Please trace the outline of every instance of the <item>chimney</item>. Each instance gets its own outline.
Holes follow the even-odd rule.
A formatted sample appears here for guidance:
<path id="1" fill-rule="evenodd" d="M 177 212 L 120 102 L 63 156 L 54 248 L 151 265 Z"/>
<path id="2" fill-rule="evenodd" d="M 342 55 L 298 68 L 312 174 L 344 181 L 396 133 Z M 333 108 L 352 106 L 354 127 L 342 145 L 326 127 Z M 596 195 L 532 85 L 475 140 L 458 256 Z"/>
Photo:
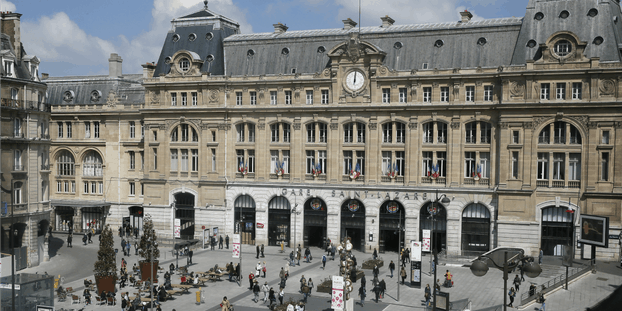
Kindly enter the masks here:
<path id="1" fill-rule="evenodd" d="M 466 23 L 470 21 L 473 16 L 468 10 L 463 11 L 465 12 L 460 12 L 461 17 L 461 21 L 462 23 Z"/>
<path id="2" fill-rule="evenodd" d="M 3 33 L 9 36 L 9 40 L 15 51 L 17 59 L 21 60 L 22 57 L 21 52 L 22 51 L 21 44 L 20 21 L 22 14 L 9 12 L 2 12 L 2 23 L 1 21 L 2 33 Z"/>
<path id="3" fill-rule="evenodd" d="M 49 78 L 49 74 L 47 73 L 42 73 L 41 75 L 41 79 L 44 80 L 45 80 Z"/>
<path id="4" fill-rule="evenodd" d="M 148 63 L 141 65 L 143 68 L 143 78 L 145 79 L 154 77 L 153 76 L 156 68 L 156 64 L 152 63 Z"/>
<path id="5" fill-rule="evenodd" d="M 111 53 L 110 55 L 109 62 L 109 77 L 114 77 L 114 78 L 123 76 L 122 75 L 122 59 L 119 55 L 115 53 Z"/>
<path id="6" fill-rule="evenodd" d="M 274 33 L 277 34 L 285 33 L 288 29 L 288 27 L 279 22 L 280 23 L 274 24 L 273 23 L 274 29 Z"/>
<path id="7" fill-rule="evenodd" d="M 382 23 L 382 28 L 387 28 L 393 25 L 395 21 L 395 20 L 390 17 L 387 14 L 385 17 L 381 17 Z"/>
<path id="8" fill-rule="evenodd" d="M 344 30 L 349 30 L 357 26 L 357 23 L 353 20 L 350 18 L 347 19 L 342 21 L 344 24 Z"/>

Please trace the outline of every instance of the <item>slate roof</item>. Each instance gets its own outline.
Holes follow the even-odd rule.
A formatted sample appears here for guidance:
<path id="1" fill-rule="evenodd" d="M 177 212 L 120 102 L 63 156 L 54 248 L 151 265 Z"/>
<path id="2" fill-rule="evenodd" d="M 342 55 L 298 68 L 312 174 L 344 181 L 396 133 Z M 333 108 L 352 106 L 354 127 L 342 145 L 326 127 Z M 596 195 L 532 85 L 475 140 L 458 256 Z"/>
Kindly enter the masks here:
<path id="1" fill-rule="evenodd" d="M 120 103 L 144 103 L 144 88 L 141 84 L 142 80 L 142 74 L 133 74 L 131 75 L 124 75 L 123 78 L 111 78 L 107 76 L 90 76 L 50 78 L 43 81 L 48 85 L 48 102 L 53 105 L 79 104 L 86 105 L 105 105 L 109 96 L 110 91 L 114 91 Z M 73 91 L 74 95 L 74 99 L 68 103 L 64 101 L 64 93 L 67 91 Z M 101 98 L 97 101 L 91 101 L 91 93 L 96 90 L 101 92 Z"/>
<path id="2" fill-rule="evenodd" d="M 35 80 L 29 67 L 23 59 L 33 59 L 29 58 L 22 44 L 21 51 L 22 59 L 15 62 L 14 70 L 15 76 L 10 78 L 14 78 L 26 80 Z M 10 41 L 10 37 L 6 34 L 2 33 L 0 36 L 0 55 L 2 56 L 7 55 L 16 56 L 15 50 Z M 0 71 L 4 76 L 4 66 L 0 66 Z"/>

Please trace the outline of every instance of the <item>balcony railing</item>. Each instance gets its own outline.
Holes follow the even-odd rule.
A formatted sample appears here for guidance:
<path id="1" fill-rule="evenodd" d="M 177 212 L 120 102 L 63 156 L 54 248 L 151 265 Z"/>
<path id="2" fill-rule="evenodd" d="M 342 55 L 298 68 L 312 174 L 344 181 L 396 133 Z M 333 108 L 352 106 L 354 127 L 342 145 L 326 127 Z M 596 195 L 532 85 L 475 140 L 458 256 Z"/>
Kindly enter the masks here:
<path id="1" fill-rule="evenodd" d="M 424 136 L 423 139 L 423 143 L 433 143 L 433 138 L 430 136 Z"/>
<path id="2" fill-rule="evenodd" d="M 51 112 L 51 107 L 47 104 L 42 102 L 36 101 L 27 101 L 19 99 L 2 98 L 0 101 L 1 106 L 4 107 L 20 109 L 24 109 L 38 111 Z"/>
<path id="3" fill-rule="evenodd" d="M 430 184 L 432 183 L 432 179 L 433 178 L 424 176 L 422 177 L 421 178 L 421 184 Z"/>
<path id="4" fill-rule="evenodd" d="M 446 183 L 446 178 L 444 177 L 438 177 L 435 181 L 435 183 L 441 185 L 445 185 Z"/>
<path id="5" fill-rule="evenodd" d="M 2 107 L 17 108 L 22 108 L 23 106 L 23 100 L 6 98 L 2 98 L 0 101 Z"/>
<path id="6" fill-rule="evenodd" d="M 491 137 L 486 136 L 482 136 L 480 140 L 480 143 L 485 144 L 490 144 L 491 139 L 489 138 Z"/>
<path id="7" fill-rule="evenodd" d="M 570 139 L 569 143 L 572 144 L 581 144 L 579 137 L 575 136 L 571 136 Z"/>
<path id="8" fill-rule="evenodd" d="M 18 132 L 14 132 L 13 135 L 14 139 L 15 138 L 23 139 L 25 137 L 24 133 Z"/>
<path id="9" fill-rule="evenodd" d="M 446 143 L 446 137 L 444 136 L 438 136 L 437 138 L 437 142 L 442 144 Z"/>
<path id="10" fill-rule="evenodd" d="M 472 178 L 464 178 L 463 183 L 466 185 L 475 185 L 475 180 Z"/>
<path id="11" fill-rule="evenodd" d="M 467 136 L 465 140 L 465 143 L 474 143 L 472 144 L 476 143 L 476 137 L 474 136 Z"/>
<path id="12" fill-rule="evenodd" d="M 554 139 L 554 144 L 565 144 L 566 140 L 565 136 L 555 136 Z"/>
<path id="13" fill-rule="evenodd" d="M 553 180 L 552 183 L 552 188 L 564 188 L 565 186 L 565 181 L 563 180 Z"/>
<path id="14" fill-rule="evenodd" d="M 568 188 L 580 188 L 580 185 L 582 183 L 578 180 L 576 181 L 568 181 Z"/>
<path id="15" fill-rule="evenodd" d="M 40 139 L 48 140 L 50 139 L 50 135 L 48 134 L 41 134 L 39 135 Z"/>
<path id="16" fill-rule="evenodd" d="M 541 144 L 549 144 L 550 142 L 550 138 L 547 136 L 539 136 L 538 139 L 538 143 Z"/>
<path id="17" fill-rule="evenodd" d="M 536 183 L 537 187 L 549 187 L 549 181 L 547 180 L 537 180 Z"/>

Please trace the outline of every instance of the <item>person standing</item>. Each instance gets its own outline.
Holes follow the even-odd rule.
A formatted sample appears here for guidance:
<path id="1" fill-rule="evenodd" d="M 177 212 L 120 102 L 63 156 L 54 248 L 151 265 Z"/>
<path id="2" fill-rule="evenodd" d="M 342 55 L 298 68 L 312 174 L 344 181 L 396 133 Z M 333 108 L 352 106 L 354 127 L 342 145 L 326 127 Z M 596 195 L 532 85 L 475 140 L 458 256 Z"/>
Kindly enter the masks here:
<path id="1" fill-rule="evenodd" d="M 138 253 L 139 249 L 139 243 L 135 241 L 134 244 L 135 251 L 135 255 L 136 255 L 140 254 Z M 138 230 L 137 228 L 136 230 Z M 129 257 L 129 254 L 128 255 Z"/>
<path id="2" fill-rule="evenodd" d="M 275 292 L 273 288 L 271 287 L 270 287 L 268 295 L 268 298 L 270 302 L 270 306 L 271 305 L 276 302 Z"/>
<path id="3" fill-rule="evenodd" d="M 230 302 L 228 301 L 226 296 L 224 296 L 222 301 L 220 305 L 221 307 L 221 311 L 229 311 L 229 310 L 231 307 Z"/>
<path id="4" fill-rule="evenodd" d="M 508 307 L 513 307 L 514 297 L 516 296 L 516 292 L 513 287 L 509 289 L 508 295 L 510 300 L 510 304 L 509 302 Z"/>
<path id="5" fill-rule="evenodd" d="M 365 306 L 364 305 L 366 294 L 366 292 L 365 287 L 361 286 L 359 289 L 359 293 L 358 293 L 361 300 L 360 302 L 361 306 Z"/>
<path id="6" fill-rule="evenodd" d="M 380 298 L 384 298 L 384 296 L 386 289 L 386 283 L 383 278 L 379 283 L 380 289 Z"/>
<path id="7" fill-rule="evenodd" d="M 425 288 L 424 295 L 426 307 L 428 307 L 430 306 L 431 292 L 430 286 L 428 283 Z"/>
<path id="8" fill-rule="evenodd" d="M 264 251 L 264 244 L 262 244 L 260 250 L 262 259 L 263 258 L 265 258 Z"/>
<path id="9" fill-rule="evenodd" d="M 289 256 L 290 260 L 290 266 L 294 266 L 295 264 L 295 258 L 294 251 L 291 251 Z"/>
<path id="10" fill-rule="evenodd" d="M 263 278 L 266 278 L 267 267 L 266 266 L 266 262 L 264 261 L 262 266 Z"/>
<path id="11" fill-rule="evenodd" d="M 327 258 L 325 254 L 323 254 L 322 257 L 322 269 L 325 270 L 325 266 L 326 264 Z"/>
<path id="12" fill-rule="evenodd" d="M 309 248 L 310 247 L 306 247 L 305 252 L 305 256 L 307 264 L 308 262 L 309 264 L 311 256 L 311 252 Z"/>
<path id="13" fill-rule="evenodd" d="M 307 286 L 309 289 L 309 291 L 308 295 L 310 296 L 312 292 L 312 290 L 314 286 L 312 279 L 313 278 L 309 278 L 308 283 L 307 281 Z"/>
<path id="14" fill-rule="evenodd" d="M 379 274 L 379 269 L 377 265 L 375 265 L 373 269 L 373 272 L 374 278 L 378 278 Z"/>
<path id="15" fill-rule="evenodd" d="M 264 294 L 264 296 L 263 300 L 264 304 L 268 301 L 268 296 L 270 289 L 268 285 L 267 280 L 261 288 Z"/>
<path id="16" fill-rule="evenodd" d="M 226 245 L 226 249 L 229 249 L 229 238 L 227 234 L 225 238 Z"/>
<path id="17" fill-rule="evenodd" d="M 516 290 L 516 292 L 518 292 L 521 284 L 521 280 L 519 276 L 517 274 L 516 277 L 515 277 L 513 282 L 515 286 Z"/>
<path id="18" fill-rule="evenodd" d="M 541 266 L 542 262 L 543 256 L 543 251 L 541 247 L 539 250 L 538 262 Z"/>
<path id="19" fill-rule="evenodd" d="M 284 289 L 285 288 L 281 287 L 279 293 L 278 297 L 279 296 L 278 300 L 279 299 L 281 306 L 283 303 L 284 293 Z"/>
<path id="20" fill-rule="evenodd" d="M 215 250 L 216 244 L 217 243 L 215 237 L 212 236 L 210 239 L 211 250 Z"/>
<path id="21" fill-rule="evenodd" d="M 223 238 L 221 234 L 219 237 L 219 249 L 223 249 Z"/>
<path id="22" fill-rule="evenodd" d="M 402 285 L 404 285 L 405 280 L 407 276 L 407 274 L 404 267 L 401 267 L 401 270 L 400 275 L 402 279 Z"/>
<path id="23" fill-rule="evenodd" d="M 301 254 L 301 250 L 299 249 L 297 252 L 296 256 L 297 264 L 298 265 L 300 265 Z"/>
<path id="24" fill-rule="evenodd" d="M 303 287 L 306 286 L 306 279 L 303 274 L 300 280 L 300 291 L 302 292 Z"/>
<path id="25" fill-rule="evenodd" d="M 366 278 L 364 273 L 361 278 L 361 285 L 362 287 L 366 287 Z"/>
<path id="26" fill-rule="evenodd" d="M 395 265 L 393 261 L 391 259 L 390 265 L 389 263 L 389 267 L 391 275 L 390 277 L 393 278 L 393 274 L 395 269 Z"/>
<path id="27" fill-rule="evenodd" d="M 125 239 L 122 239 L 121 243 L 121 247 L 123 252 L 125 256 L 127 256 L 126 247 L 126 243 Z"/>
<path id="28" fill-rule="evenodd" d="M 538 310 L 541 311 L 545 311 L 545 300 L 544 293 L 540 293 L 539 302 L 542 304 L 540 309 Z"/>
<path id="29" fill-rule="evenodd" d="M 193 251 L 191 248 L 188 253 L 189 263 L 189 264 L 193 264 L 192 259 L 193 255 Z"/>
<path id="30" fill-rule="evenodd" d="M 252 271 L 249 275 L 249 289 L 252 290 L 253 288 L 254 273 L 253 275 Z"/>
<path id="31" fill-rule="evenodd" d="M 259 296 L 260 288 L 258 284 L 257 280 L 254 281 L 253 290 L 254 297 L 253 301 L 256 303 L 258 302 Z"/>
<path id="32" fill-rule="evenodd" d="M 380 292 L 380 288 L 378 284 L 374 285 L 374 286 L 372 290 L 374 292 L 376 303 L 380 302 L 379 301 Z"/>
<path id="33" fill-rule="evenodd" d="M 86 229 L 88 230 L 87 238 L 88 236 L 88 243 L 92 243 L 92 233 L 90 229 Z"/>
<path id="34" fill-rule="evenodd" d="M 256 257 L 258 260 L 260 253 L 260 247 L 258 244 L 256 247 Z"/>
<path id="35" fill-rule="evenodd" d="M 72 248 L 72 234 L 69 234 L 67 238 L 67 246 Z"/>
<path id="36" fill-rule="evenodd" d="M 127 256 L 129 257 L 131 254 L 131 242 L 128 240 L 126 244 L 126 248 Z"/>
<path id="37" fill-rule="evenodd" d="M 375 247 L 373 253 L 372 257 L 373 255 L 373 260 L 376 260 L 378 256 L 377 251 L 377 250 Z"/>

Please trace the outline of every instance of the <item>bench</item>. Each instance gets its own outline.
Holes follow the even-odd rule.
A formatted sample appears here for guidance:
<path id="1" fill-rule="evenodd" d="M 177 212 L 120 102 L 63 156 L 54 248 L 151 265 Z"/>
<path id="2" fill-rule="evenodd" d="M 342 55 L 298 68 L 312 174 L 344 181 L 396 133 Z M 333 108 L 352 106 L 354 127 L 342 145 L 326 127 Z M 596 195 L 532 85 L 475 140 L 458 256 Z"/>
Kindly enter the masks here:
<path id="1" fill-rule="evenodd" d="M 95 299 L 96 300 L 95 303 L 97 305 L 101 305 L 105 304 L 105 301 L 103 300 L 98 296 L 96 296 Z"/>
<path id="2" fill-rule="evenodd" d="M 143 284 L 143 281 L 140 280 L 136 280 L 133 285 L 133 287 L 135 287 L 139 289 L 142 288 Z"/>
<path id="3" fill-rule="evenodd" d="M 80 304 L 81 301 L 79 296 L 75 295 L 71 295 L 72 297 L 72 304 Z"/>
<path id="4" fill-rule="evenodd" d="M 116 305 L 116 298 L 114 297 L 107 297 L 107 305 Z"/>
<path id="5" fill-rule="evenodd" d="M 72 287 L 67 287 L 66 290 L 67 293 L 73 293 L 74 291 Z"/>

